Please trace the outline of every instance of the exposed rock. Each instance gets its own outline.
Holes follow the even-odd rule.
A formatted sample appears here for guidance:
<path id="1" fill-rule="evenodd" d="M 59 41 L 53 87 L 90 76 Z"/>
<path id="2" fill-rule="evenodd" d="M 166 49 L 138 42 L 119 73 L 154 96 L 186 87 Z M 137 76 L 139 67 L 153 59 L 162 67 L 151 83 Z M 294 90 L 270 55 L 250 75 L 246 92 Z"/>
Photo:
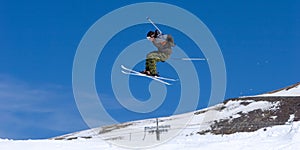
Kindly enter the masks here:
<path id="1" fill-rule="evenodd" d="M 259 129 L 276 125 L 282 125 L 288 123 L 291 115 L 294 114 L 294 118 L 290 121 L 299 121 L 300 117 L 300 97 L 245 97 L 243 98 L 239 98 L 229 99 L 224 102 L 224 105 L 231 101 L 245 101 L 240 103 L 242 105 L 247 105 L 251 104 L 245 100 L 251 99 L 257 102 L 260 101 L 266 101 L 274 103 L 279 103 L 278 108 L 266 110 L 258 109 L 245 113 L 239 112 L 240 117 L 235 118 L 231 117 L 228 119 L 215 120 L 215 122 L 211 126 L 211 130 L 199 131 L 198 134 L 204 134 L 209 132 L 215 134 L 232 134 L 238 132 L 250 132 L 255 131 Z"/>

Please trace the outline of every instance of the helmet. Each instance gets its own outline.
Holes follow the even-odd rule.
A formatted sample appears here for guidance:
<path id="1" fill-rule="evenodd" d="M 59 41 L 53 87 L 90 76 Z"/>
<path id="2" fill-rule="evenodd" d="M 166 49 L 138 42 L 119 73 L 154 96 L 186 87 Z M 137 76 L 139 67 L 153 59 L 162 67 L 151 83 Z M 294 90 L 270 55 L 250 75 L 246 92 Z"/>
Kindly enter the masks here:
<path id="1" fill-rule="evenodd" d="M 150 31 L 147 33 L 147 37 L 154 37 L 155 36 L 155 32 L 151 31 Z"/>

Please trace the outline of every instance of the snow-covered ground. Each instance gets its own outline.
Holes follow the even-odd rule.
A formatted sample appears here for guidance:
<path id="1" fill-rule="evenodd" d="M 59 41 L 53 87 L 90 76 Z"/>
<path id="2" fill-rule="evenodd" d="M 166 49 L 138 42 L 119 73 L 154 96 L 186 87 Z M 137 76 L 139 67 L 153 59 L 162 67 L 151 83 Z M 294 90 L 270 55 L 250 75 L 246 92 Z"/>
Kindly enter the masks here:
<path id="1" fill-rule="evenodd" d="M 294 85 L 290 87 L 289 87 L 276 91 L 260 95 L 256 95 L 259 96 L 300 96 L 300 83 Z"/>
<path id="2" fill-rule="evenodd" d="M 177 149 L 190 149 L 213 150 L 225 149 L 236 150 L 250 150 L 267 149 L 272 150 L 276 149 L 289 150 L 297 150 L 300 146 L 300 131 L 299 133 L 300 122 L 293 122 L 295 123 L 284 125 L 271 127 L 266 129 L 266 132 L 262 129 L 255 132 L 247 133 L 238 133 L 230 135 L 205 135 L 181 136 L 176 138 L 164 144 L 155 147 L 149 148 L 152 149 L 164 150 Z M 23 150 L 25 149 L 36 150 L 44 149 L 42 150 L 93 150 L 116 149 L 124 149 L 111 144 L 110 144 L 98 138 L 92 139 L 81 139 L 68 141 L 60 140 L 28 140 L 22 141 L 4 140 L 0 140 L 0 150 Z"/>
<path id="3" fill-rule="evenodd" d="M 239 112 L 246 113 L 257 109 L 266 110 L 275 110 L 279 109 L 280 102 L 258 101 L 252 100 L 253 96 L 246 99 L 229 101 L 225 103 L 219 104 L 212 107 L 197 111 L 168 117 L 159 118 L 158 125 L 163 132 L 159 135 L 160 141 L 155 134 L 156 119 L 151 119 L 141 120 L 103 127 L 96 128 L 60 136 L 55 138 L 60 140 L 49 139 L 33 140 L 14 140 L 0 139 L 0 150 L 22 150 L 26 149 L 35 150 L 81 150 L 126 149 L 123 147 L 136 147 L 154 149 L 168 150 L 171 149 L 188 149 L 217 150 L 221 149 L 240 150 L 254 149 L 287 150 L 292 150 L 299 149 L 300 145 L 300 121 L 293 123 L 294 114 L 290 114 L 290 119 L 283 125 L 279 125 L 265 128 L 252 132 L 243 132 L 226 135 L 215 135 L 208 133 L 204 135 L 197 134 L 198 132 L 208 130 L 215 120 L 230 119 L 241 117 Z M 300 87 L 298 83 L 295 86 L 276 91 L 268 94 L 263 94 L 263 96 L 296 96 L 300 95 Z M 271 116 L 275 118 L 278 116 Z M 122 147 L 116 146 L 121 145 Z"/>
<path id="4" fill-rule="evenodd" d="M 171 131 L 178 132 L 180 128 L 176 125 L 185 121 L 190 115 L 195 113 L 194 117 L 190 120 L 185 128 L 176 136 L 156 146 L 150 145 L 149 149 L 159 149 L 163 150 L 170 149 L 201 149 L 205 150 L 224 149 L 237 150 L 244 149 L 271 149 L 294 150 L 300 147 L 300 122 L 293 122 L 293 115 L 290 116 L 290 120 L 284 125 L 280 125 L 261 129 L 254 132 L 249 132 L 237 133 L 229 135 L 215 135 L 209 134 L 203 135 L 197 134 L 198 131 L 208 129 L 213 120 L 239 117 L 237 113 L 241 111 L 248 112 L 257 109 L 277 109 L 278 102 L 273 103 L 265 101 L 256 102 L 251 100 L 245 100 L 250 104 L 246 105 L 241 105 L 241 101 L 231 101 L 225 104 L 220 104 L 210 108 L 205 109 L 201 111 L 173 116 L 161 118 L 160 126 L 165 126 L 170 125 L 169 132 L 163 133 L 161 135 L 162 141 L 164 137 L 173 136 Z M 0 150 L 21 150 L 25 149 L 36 150 L 80 150 L 84 149 L 88 150 L 119 149 L 124 149 L 126 148 L 116 146 L 116 144 L 121 145 L 126 147 L 126 143 L 130 148 L 134 144 L 138 145 L 142 142 L 155 142 L 156 138 L 155 134 L 144 132 L 145 126 L 150 126 L 155 124 L 155 119 L 147 119 L 123 124 L 115 126 L 111 126 L 108 130 L 103 130 L 103 128 L 96 128 L 66 135 L 59 137 L 60 138 L 66 138 L 63 140 L 21 140 L 17 141 L 4 139 L 0 140 Z M 99 131 L 106 131 L 99 136 Z M 66 140 L 69 139 L 73 139 L 78 138 L 74 140 Z"/>
<path id="5" fill-rule="evenodd" d="M 211 125 L 217 120 L 226 119 L 232 119 L 240 117 L 240 112 L 246 113 L 258 109 L 265 110 L 269 110 L 276 109 L 279 103 L 275 102 L 261 101 L 257 102 L 253 100 L 249 99 L 250 100 L 236 101 L 230 101 L 225 104 L 221 104 L 208 108 L 198 111 L 167 117 L 163 117 L 158 119 L 159 120 L 158 124 L 161 130 L 166 130 L 159 135 L 160 140 L 157 140 L 156 133 L 156 119 L 151 119 L 129 122 L 121 124 L 104 127 L 96 128 L 66 135 L 58 137 L 56 138 L 66 140 L 80 138 L 99 139 L 103 139 L 113 144 L 118 145 L 125 147 L 136 148 L 141 148 L 150 147 L 154 145 L 165 145 L 167 142 L 167 145 L 177 145 L 173 143 L 177 143 L 180 145 L 187 146 L 189 145 L 182 144 L 186 141 L 191 144 L 194 142 L 194 145 L 201 144 L 197 146 L 203 145 L 202 139 L 206 143 L 210 143 L 213 141 L 208 141 L 203 139 L 211 139 L 215 137 L 220 140 L 224 138 L 218 138 L 218 136 L 199 135 L 197 132 L 209 130 Z M 243 105 L 242 102 L 247 102 L 247 105 Z"/>

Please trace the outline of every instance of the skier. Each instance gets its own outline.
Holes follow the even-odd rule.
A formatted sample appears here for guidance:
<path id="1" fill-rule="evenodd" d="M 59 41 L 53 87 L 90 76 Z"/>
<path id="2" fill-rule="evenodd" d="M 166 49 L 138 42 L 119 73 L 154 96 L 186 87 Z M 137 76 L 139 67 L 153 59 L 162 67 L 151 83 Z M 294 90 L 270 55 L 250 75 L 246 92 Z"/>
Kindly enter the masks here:
<path id="1" fill-rule="evenodd" d="M 156 31 L 149 31 L 147 34 L 147 39 L 152 42 L 155 47 L 157 47 L 158 50 L 148 53 L 146 59 L 146 64 L 145 70 L 140 73 L 142 73 L 151 76 L 159 76 L 156 67 L 156 63 L 159 62 L 165 62 L 170 56 L 172 52 L 172 47 L 174 47 L 175 46 L 173 37 L 171 35 L 167 34 L 163 34 L 158 30 L 154 30 Z"/>

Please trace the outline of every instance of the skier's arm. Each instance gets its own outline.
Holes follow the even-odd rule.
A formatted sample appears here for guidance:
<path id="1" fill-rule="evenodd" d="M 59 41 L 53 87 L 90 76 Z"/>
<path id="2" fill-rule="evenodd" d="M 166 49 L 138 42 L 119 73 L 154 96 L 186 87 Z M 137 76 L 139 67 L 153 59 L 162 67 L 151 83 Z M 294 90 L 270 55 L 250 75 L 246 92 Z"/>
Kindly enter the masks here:
<path id="1" fill-rule="evenodd" d="M 162 41 L 160 42 L 163 46 L 168 43 L 170 43 L 170 44 L 172 47 L 175 46 L 173 37 L 170 35 L 161 35 L 160 37 Z"/>
<path id="2" fill-rule="evenodd" d="M 170 44 L 171 47 L 175 46 L 174 41 L 171 35 L 159 35 L 161 36 L 157 36 L 153 42 L 153 43 L 156 47 L 160 49 L 161 48 L 163 48 L 166 44 Z"/>
<path id="3" fill-rule="evenodd" d="M 160 44 L 165 45 L 167 42 L 167 35 L 161 35 L 163 34 L 157 36 L 157 42 L 158 40 Z"/>

